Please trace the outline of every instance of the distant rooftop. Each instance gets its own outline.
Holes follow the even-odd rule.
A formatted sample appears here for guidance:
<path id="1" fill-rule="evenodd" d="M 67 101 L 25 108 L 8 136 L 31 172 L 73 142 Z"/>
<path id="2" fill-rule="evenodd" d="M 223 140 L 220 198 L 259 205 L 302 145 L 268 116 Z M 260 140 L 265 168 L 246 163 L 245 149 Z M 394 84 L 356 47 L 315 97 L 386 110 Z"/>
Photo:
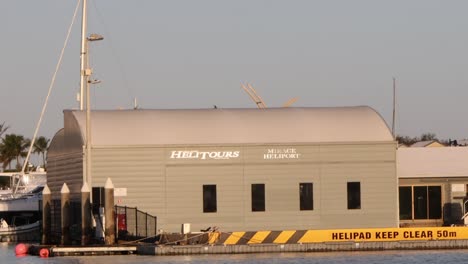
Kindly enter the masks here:
<path id="1" fill-rule="evenodd" d="M 409 147 L 443 147 L 445 146 L 436 140 L 430 140 L 428 141 L 420 141 L 413 144 Z"/>
<path id="2" fill-rule="evenodd" d="M 460 147 L 429 148 L 403 148 L 397 150 L 397 174 L 398 178 L 420 178 L 443 177 L 468 177 L 468 148 Z"/>
<path id="3" fill-rule="evenodd" d="M 468 146 L 468 139 L 464 139 L 460 140 L 457 140 L 458 147 L 459 146 Z"/>

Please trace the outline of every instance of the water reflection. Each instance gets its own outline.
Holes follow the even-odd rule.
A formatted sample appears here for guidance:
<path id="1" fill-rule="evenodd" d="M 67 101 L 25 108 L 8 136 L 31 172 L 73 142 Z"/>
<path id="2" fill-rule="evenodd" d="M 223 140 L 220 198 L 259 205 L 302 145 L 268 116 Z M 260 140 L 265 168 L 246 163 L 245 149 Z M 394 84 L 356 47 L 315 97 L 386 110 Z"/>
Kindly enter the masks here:
<path id="1" fill-rule="evenodd" d="M 465 263 L 468 258 L 468 250 L 410 251 L 373 251 L 351 252 L 297 253 L 248 254 L 204 255 L 174 256 L 139 256 L 135 255 L 64 257 L 54 257 L 46 259 L 42 259 L 36 256 L 16 257 L 14 253 L 14 245 L 3 243 L 0 246 L 0 257 L 1 263 L 41 264 L 45 263 L 50 264 L 128 264 L 161 263 L 173 264 L 182 263 L 203 263 L 226 264 L 242 263 L 257 264 L 285 263 L 298 264 L 359 264 L 363 263 L 370 264 L 377 263 L 382 264 L 408 263 L 417 264 L 430 264 L 434 263 L 455 264 Z"/>

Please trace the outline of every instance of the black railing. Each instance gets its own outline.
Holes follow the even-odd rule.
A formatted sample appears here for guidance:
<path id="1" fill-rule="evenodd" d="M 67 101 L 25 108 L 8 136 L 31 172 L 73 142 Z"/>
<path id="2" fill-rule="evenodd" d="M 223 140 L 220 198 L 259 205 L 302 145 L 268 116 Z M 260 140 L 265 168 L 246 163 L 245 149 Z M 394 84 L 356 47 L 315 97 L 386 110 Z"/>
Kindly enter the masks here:
<path id="1" fill-rule="evenodd" d="M 141 211 L 135 207 L 115 206 L 115 216 L 116 240 L 132 241 L 136 240 L 149 241 L 157 236 L 157 217 Z M 81 204 L 77 201 L 70 201 L 70 239 L 72 243 L 79 244 L 81 239 Z M 59 244 L 61 239 L 61 200 L 51 200 L 51 228 L 49 236 L 52 243 Z M 103 230 L 102 224 L 97 214 L 95 214 L 96 220 L 96 225 L 101 225 L 99 229 Z M 98 243 L 103 241 L 96 240 L 92 243 Z M 93 236 L 96 234 L 93 230 Z M 41 210 L 42 212 L 42 206 L 40 206 Z"/>
<path id="2" fill-rule="evenodd" d="M 115 206 L 117 235 L 117 240 L 126 240 L 128 241 L 133 240 L 144 239 L 146 238 L 150 240 L 156 237 L 157 233 L 157 217 L 141 211 L 134 207 L 119 206 Z"/>

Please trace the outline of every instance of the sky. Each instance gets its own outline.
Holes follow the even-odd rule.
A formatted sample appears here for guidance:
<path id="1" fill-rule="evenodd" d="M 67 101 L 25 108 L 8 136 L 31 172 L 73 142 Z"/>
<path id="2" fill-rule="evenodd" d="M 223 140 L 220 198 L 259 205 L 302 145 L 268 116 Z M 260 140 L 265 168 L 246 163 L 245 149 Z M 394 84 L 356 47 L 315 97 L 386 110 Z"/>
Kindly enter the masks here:
<path id="1" fill-rule="evenodd" d="M 135 97 L 140 108 L 150 109 L 207 108 L 245 108 L 257 106 L 241 88 L 241 83 L 251 83 L 268 107 L 279 107 L 294 96 L 298 98 L 293 107 L 326 107 L 368 105 L 380 113 L 391 129 L 392 123 L 393 99 L 393 78 L 396 78 L 396 134 L 414 137 L 426 133 L 434 133 L 440 139 L 468 139 L 467 101 L 468 95 L 468 0 L 394 0 L 390 1 L 368 0 L 302 0 L 185 0 L 88 0 L 89 13 L 88 32 L 104 35 L 104 41 L 90 43 L 90 63 L 94 73 L 93 78 L 101 80 L 100 84 L 92 85 L 91 100 L 93 109 L 132 109 Z M 0 122 L 10 127 L 8 132 L 32 138 L 78 0 L 1 0 L 0 5 L 0 90 Z M 50 138 L 63 126 L 63 110 L 77 108 L 76 96 L 79 91 L 81 12 L 79 12 L 38 134 Z"/>

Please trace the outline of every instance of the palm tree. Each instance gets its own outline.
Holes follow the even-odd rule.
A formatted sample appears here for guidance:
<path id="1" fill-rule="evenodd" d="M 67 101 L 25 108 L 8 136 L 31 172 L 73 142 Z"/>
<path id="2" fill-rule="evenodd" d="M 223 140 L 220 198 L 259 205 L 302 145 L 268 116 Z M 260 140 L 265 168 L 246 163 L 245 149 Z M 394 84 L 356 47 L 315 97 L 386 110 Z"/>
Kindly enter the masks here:
<path id="1" fill-rule="evenodd" d="M 42 167 L 45 168 L 45 153 L 47 152 L 48 144 L 50 140 L 42 136 L 41 136 L 35 141 L 34 146 L 34 153 L 41 154 L 42 156 L 43 162 Z"/>
<path id="2" fill-rule="evenodd" d="M 2 165 L 3 170 L 5 170 L 8 165 L 10 164 L 13 159 L 11 155 L 10 156 L 4 145 L 2 139 L 2 141 L 0 144 L 0 162 Z"/>
<path id="3" fill-rule="evenodd" d="M 7 142 L 6 138 L 2 138 L 1 141 L 2 141 L 0 144 L 0 160 L 2 164 L 2 168 L 4 169 L 8 166 L 9 169 L 11 169 L 11 163 L 14 159 L 15 157 L 12 152 L 11 148 L 7 147 L 6 141 Z M 8 146 L 10 145 L 9 143 Z"/>
<path id="4" fill-rule="evenodd" d="M 8 165 L 11 169 L 11 162 L 16 159 L 16 165 L 17 169 L 21 169 L 20 158 L 22 157 L 26 157 L 28 151 L 26 151 L 30 144 L 30 140 L 25 138 L 21 135 L 11 134 L 7 134 L 2 140 L 1 154 L 3 166 L 4 169 Z"/>
<path id="5" fill-rule="evenodd" d="M 7 125 L 6 127 L 4 121 L 1 125 L 0 123 L 0 138 L 1 138 L 3 134 L 7 131 L 9 127 Z"/>
<path id="6" fill-rule="evenodd" d="M 0 163 L 2 163 L 2 168 L 5 169 L 7 164 L 8 164 L 12 161 L 8 161 L 8 158 L 4 156 L 4 146 L 2 142 L 0 142 Z M 3 134 L 7 131 L 9 127 L 7 125 L 6 127 L 4 121 L 1 125 L 0 123 L 0 139 L 1 139 Z"/>

